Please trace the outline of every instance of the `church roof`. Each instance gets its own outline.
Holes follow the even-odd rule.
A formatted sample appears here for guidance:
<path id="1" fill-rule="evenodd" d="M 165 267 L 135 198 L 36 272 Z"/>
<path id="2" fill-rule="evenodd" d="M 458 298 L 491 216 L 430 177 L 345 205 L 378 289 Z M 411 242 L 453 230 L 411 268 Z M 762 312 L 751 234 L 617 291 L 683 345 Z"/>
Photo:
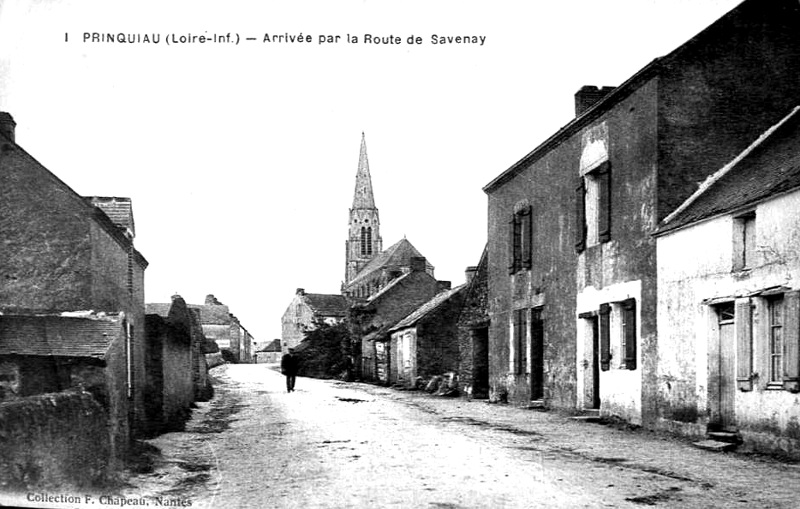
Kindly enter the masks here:
<path id="1" fill-rule="evenodd" d="M 393 268 L 409 267 L 411 264 L 411 258 L 423 256 L 408 240 L 404 238 L 379 254 L 371 260 L 364 267 L 348 285 L 349 286 L 355 285 L 377 271 Z"/>
<path id="2" fill-rule="evenodd" d="M 355 189 L 352 209 L 375 209 L 375 204 L 367 154 L 365 138 L 362 132 L 362 137 Z"/>

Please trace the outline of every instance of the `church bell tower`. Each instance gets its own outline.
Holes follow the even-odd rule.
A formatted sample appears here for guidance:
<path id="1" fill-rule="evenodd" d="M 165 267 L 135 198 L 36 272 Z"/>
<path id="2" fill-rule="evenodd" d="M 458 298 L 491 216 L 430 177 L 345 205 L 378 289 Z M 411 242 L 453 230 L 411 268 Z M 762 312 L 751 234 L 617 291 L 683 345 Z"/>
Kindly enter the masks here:
<path id="1" fill-rule="evenodd" d="M 382 243 L 378 210 L 375 205 L 367 155 L 365 137 L 363 132 L 352 207 L 349 212 L 349 235 L 346 244 L 346 267 L 345 284 L 351 282 L 355 277 L 368 262 L 382 251 Z"/>

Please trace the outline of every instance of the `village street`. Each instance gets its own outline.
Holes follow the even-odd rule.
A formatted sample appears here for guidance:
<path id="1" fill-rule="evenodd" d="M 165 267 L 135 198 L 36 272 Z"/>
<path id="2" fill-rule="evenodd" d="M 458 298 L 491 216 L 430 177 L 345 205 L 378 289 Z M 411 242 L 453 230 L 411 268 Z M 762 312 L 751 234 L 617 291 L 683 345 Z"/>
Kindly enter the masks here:
<path id="1" fill-rule="evenodd" d="M 376 386 L 299 378 L 295 393 L 286 393 L 283 377 L 267 365 L 229 364 L 211 370 L 217 382 L 215 399 L 196 410 L 185 432 L 168 433 L 149 442 L 162 450 L 153 472 L 132 476 L 123 496 L 147 500 L 152 507 L 156 500 L 195 507 L 407 507 L 411 508 L 594 507 L 797 507 L 800 465 L 786 464 L 768 458 L 707 452 L 694 448 L 688 442 L 648 432 L 575 421 L 558 414 L 475 401 L 432 397 L 425 393 L 398 391 Z"/>

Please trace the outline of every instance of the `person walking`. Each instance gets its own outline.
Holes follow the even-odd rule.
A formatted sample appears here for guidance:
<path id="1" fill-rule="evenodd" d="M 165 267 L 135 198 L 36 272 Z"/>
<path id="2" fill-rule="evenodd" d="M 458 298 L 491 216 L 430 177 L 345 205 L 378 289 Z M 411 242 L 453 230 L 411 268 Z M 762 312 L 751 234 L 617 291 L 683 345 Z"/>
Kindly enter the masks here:
<path id="1" fill-rule="evenodd" d="M 281 372 L 286 376 L 286 382 L 287 392 L 293 392 L 294 390 L 298 368 L 298 359 L 294 352 L 294 348 L 289 348 L 288 353 L 283 356 L 281 360 Z"/>

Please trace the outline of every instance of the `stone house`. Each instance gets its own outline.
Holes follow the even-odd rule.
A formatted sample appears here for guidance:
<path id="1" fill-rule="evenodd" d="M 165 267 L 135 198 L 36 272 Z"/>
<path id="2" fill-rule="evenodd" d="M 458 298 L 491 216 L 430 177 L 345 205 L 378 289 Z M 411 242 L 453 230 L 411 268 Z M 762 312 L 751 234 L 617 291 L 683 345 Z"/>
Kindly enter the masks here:
<path id="1" fill-rule="evenodd" d="M 657 233 L 659 306 L 658 383 L 659 425 L 699 436 L 709 430 L 737 433 L 747 443 L 763 450 L 776 450 L 800 457 L 800 226 L 800 107 L 796 109 L 752 143 L 747 149 L 707 179 L 694 194 L 663 221 Z"/>
<path id="2" fill-rule="evenodd" d="M 80 314 L 36 315 L 3 314 L 0 318 L 0 402 L 13 401 L 36 395 L 73 390 L 82 390 L 90 393 L 106 412 L 106 428 L 111 449 L 111 463 L 124 457 L 131 433 L 129 417 L 133 384 L 133 372 L 128 353 L 130 346 L 127 317 L 124 313 L 109 314 L 85 312 Z"/>
<path id="3" fill-rule="evenodd" d="M 281 339 L 277 338 L 261 349 L 254 353 L 254 363 L 275 363 L 280 362 L 282 355 Z"/>
<path id="4" fill-rule="evenodd" d="M 295 348 L 303 341 L 306 331 L 313 329 L 318 320 L 332 325 L 341 322 L 347 314 L 347 302 L 342 295 L 308 293 L 302 288 L 298 288 L 293 299 L 282 316 L 282 327 L 281 350 L 284 354 L 291 348 Z"/>
<path id="5" fill-rule="evenodd" d="M 383 362 L 388 383 L 414 387 L 418 377 L 426 379 L 449 372 L 456 372 L 459 360 L 457 328 L 458 319 L 464 299 L 466 284 L 440 292 L 389 329 L 390 341 L 386 346 L 387 354 Z"/>
<path id="6" fill-rule="evenodd" d="M 489 398 L 489 320 L 487 300 L 488 296 L 488 245 L 484 250 L 477 266 L 466 268 L 466 286 L 463 305 L 460 311 L 457 324 L 459 358 L 458 369 L 459 386 L 462 393 L 474 398 L 481 399 Z"/>
<path id="7" fill-rule="evenodd" d="M 658 413 L 656 406 L 661 383 L 657 368 L 657 252 L 653 229 L 694 191 L 697 183 L 743 150 L 754 138 L 780 119 L 797 101 L 800 42 L 795 35 L 800 25 L 800 5 L 795 1 L 781 0 L 767 4 L 747 0 L 665 57 L 653 61 L 616 88 L 583 87 L 576 95 L 576 118 L 487 185 L 489 216 L 489 302 L 490 386 L 493 394 L 507 393 L 510 400 L 520 404 L 538 404 L 567 409 L 592 409 L 639 424 L 652 425 Z"/>
<path id="8" fill-rule="evenodd" d="M 229 306 L 222 304 L 214 295 L 208 294 L 203 305 L 188 305 L 192 309 L 196 309 L 199 313 L 203 333 L 207 339 L 215 343 L 221 352 L 224 359 L 230 362 L 250 362 L 251 358 L 254 339 L 230 311 Z"/>
<path id="9" fill-rule="evenodd" d="M 354 343 L 353 359 L 355 368 L 363 379 L 377 381 L 387 381 L 387 372 L 379 371 L 379 367 L 385 367 L 386 346 L 389 339 L 389 329 L 444 289 L 449 288 L 449 282 L 439 282 L 425 270 L 427 265 L 425 258 L 413 258 L 411 264 L 411 271 L 394 279 L 376 293 L 367 298 L 351 302 L 349 321 L 351 336 Z"/>
<path id="10" fill-rule="evenodd" d="M 15 120 L 4 111 L 0 116 L 0 276 L 4 282 L 0 289 L 0 311 L 4 314 L 53 314 L 91 310 L 124 316 L 127 338 L 125 353 L 130 374 L 114 383 L 129 384 L 130 398 L 129 427 L 134 430 L 144 429 L 144 272 L 148 263 L 134 246 L 135 231 L 130 200 L 126 198 L 83 198 L 36 160 L 15 142 Z"/>
<path id="11" fill-rule="evenodd" d="M 211 390 L 207 372 L 206 353 L 213 353 L 202 331 L 197 310 L 190 309 L 179 295 L 174 295 L 170 304 L 146 304 L 146 327 L 147 343 L 146 368 L 147 372 L 146 393 L 146 409 L 149 434 L 155 434 L 168 430 L 180 430 L 188 415 L 192 405 L 196 400 L 208 399 Z"/>

